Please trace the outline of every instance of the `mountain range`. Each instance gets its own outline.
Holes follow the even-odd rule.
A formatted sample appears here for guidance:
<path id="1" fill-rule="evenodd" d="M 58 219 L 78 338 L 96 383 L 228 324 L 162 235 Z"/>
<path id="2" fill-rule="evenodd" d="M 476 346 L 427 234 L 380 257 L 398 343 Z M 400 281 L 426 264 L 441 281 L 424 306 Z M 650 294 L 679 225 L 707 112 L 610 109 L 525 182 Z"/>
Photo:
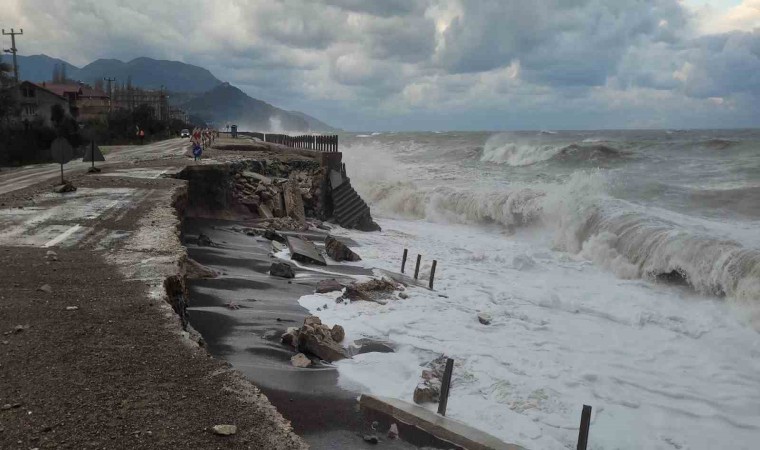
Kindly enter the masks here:
<path id="1" fill-rule="evenodd" d="M 51 80 L 55 66 L 66 67 L 66 78 L 92 84 L 106 77 L 115 78 L 119 86 L 130 80 L 133 86 L 148 89 L 164 88 L 170 92 L 170 103 L 188 111 L 192 115 L 221 127 L 227 124 L 238 124 L 240 130 L 263 131 L 304 131 L 327 132 L 336 129 L 309 115 L 296 111 L 287 111 L 249 96 L 239 89 L 218 79 L 205 68 L 176 61 L 159 60 L 143 57 L 124 62 L 114 59 L 99 59 L 80 68 L 63 60 L 44 55 L 18 56 L 20 79 L 38 82 Z"/>

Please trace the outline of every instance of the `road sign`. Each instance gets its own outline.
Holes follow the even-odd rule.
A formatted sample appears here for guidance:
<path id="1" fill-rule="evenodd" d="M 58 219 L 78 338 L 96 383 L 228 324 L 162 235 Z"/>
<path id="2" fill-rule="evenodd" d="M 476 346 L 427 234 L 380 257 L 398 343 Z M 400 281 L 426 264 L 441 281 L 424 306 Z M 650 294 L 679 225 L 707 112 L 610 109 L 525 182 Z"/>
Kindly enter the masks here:
<path id="1" fill-rule="evenodd" d="M 84 156 L 82 160 L 84 162 L 101 161 L 105 161 L 104 157 L 98 146 L 92 142 L 89 147 L 85 149 Z"/>
<path id="2" fill-rule="evenodd" d="M 63 137 L 58 137 L 52 142 L 51 147 L 51 155 L 54 161 L 60 164 L 64 164 L 68 162 L 72 159 L 74 155 L 74 151 L 72 147 L 67 140 Z"/>

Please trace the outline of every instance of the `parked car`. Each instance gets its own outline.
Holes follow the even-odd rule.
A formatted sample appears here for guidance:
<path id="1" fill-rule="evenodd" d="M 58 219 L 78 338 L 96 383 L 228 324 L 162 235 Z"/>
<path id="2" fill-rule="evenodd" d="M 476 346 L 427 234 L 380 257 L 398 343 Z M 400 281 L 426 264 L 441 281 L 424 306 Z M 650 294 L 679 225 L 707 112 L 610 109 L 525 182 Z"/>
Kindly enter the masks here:
<path id="1" fill-rule="evenodd" d="M 189 138 L 190 136 L 190 131 L 187 129 L 183 129 L 180 134 L 181 138 Z"/>

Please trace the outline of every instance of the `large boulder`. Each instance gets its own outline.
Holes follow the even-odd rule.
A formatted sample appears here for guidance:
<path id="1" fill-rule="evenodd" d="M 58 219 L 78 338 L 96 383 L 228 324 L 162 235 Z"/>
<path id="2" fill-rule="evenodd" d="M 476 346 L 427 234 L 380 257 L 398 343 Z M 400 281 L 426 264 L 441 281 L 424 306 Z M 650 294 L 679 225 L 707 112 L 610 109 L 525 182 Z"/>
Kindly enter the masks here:
<path id="1" fill-rule="evenodd" d="M 333 237 L 328 235 L 325 240 L 325 249 L 327 254 L 334 260 L 338 262 L 345 261 L 360 261 L 361 259 L 359 255 L 354 252 L 346 245 Z"/>
<path id="2" fill-rule="evenodd" d="M 347 358 L 348 356 L 344 348 L 332 339 L 329 328 L 326 336 L 323 332 L 324 328 L 303 327 L 299 333 L 299 349 L 312 354 L 323 360 L 330 362 L 336 361 Z"/>
<path id="3" fill-rule="evenodd" d="M 334 326 L 332 330 L 321 322 L 318 316 L 309 316 L 305 320 L 297 335 L 297 342 L 298 350 L 318 357 L 323 360 L 330 362 L 337 361 L 348 357 L 346 351 L 333 337 L 333 332 L 335 329 L 335 337 L 341 337 L 338 330 L 342 331 L 342 327 Z"/>
<path id="4" fill-rule="evenodd" d="M 275 262 L 270 267 L 270 275 L 285 278 L 294 278 L 295 274 L 291 265 L 283 262 Z"/>

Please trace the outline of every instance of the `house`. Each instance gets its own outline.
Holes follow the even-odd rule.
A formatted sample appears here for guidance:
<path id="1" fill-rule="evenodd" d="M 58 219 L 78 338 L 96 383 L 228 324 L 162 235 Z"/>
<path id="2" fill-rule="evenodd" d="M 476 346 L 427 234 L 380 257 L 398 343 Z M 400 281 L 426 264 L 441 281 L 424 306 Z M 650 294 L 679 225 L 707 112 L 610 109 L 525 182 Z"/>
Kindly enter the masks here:
<path id="1" fill-rule="evenodd" d="M 132 111 L 139 106 L 144 105 L 150 106 L 153 110 L 156 119 L 161 120 L 167 120 L 171 117 L 169 116 L 168 95 L 162 90 L 149 90 L 132 87 L 126 87 L 120 88 L 116 87 L 113 91 L 113 109 L 123 109 Z"/>
<path id="2" fill-rule="evenodd" d="M 73 83 L 62 84 L 42 83 L 42 87 L 59 95 L 68 99 L 71 106 L 72 115 L 80 122 L 93 120 L 100 121 L 106 120 L 111 107 L 111 101 L 108 95 L 102 90 L 92 88 L 82 83 L 75 84 Z"/>
<path id="3" fill-rule="evenodd" d="M 64 115 L 71 115 L 70 104 L 68 98 L 34 83 L 27 81 L 22 81 L 18 87 L 18 102 L 20 110 L 20 118 L 21 122 L 29 123 L 35 120 L 41 120 L 45 125 L 52 126 L 52 111 L 55 105 L 59 105 L 62 108 Z"/>

